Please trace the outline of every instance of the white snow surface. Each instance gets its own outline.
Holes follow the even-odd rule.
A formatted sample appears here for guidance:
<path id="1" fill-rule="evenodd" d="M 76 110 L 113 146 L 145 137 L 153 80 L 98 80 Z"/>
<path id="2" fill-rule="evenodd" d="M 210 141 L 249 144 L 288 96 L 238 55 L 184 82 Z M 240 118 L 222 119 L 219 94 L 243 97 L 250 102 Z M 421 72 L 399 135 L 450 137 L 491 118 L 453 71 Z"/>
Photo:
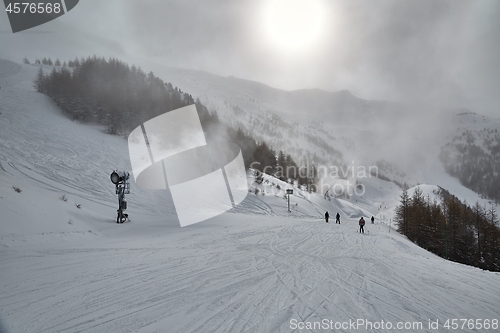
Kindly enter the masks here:
<path id="1" fill-rule="evenodd" d="M 447 318 L 500 319 L 500 274 L 446 261 L 416 246 L 385 223 L 391 220 L 401 190 L 393 184 L 373 177 L 363 180 L 367 193 L 344 200 L 302 192 L 295 188 L 289 214 L 283 192 L 289 185 L 266 175 L 270 183 L 280 184 L 281 191 L 271 185 L 266 188 L 250 181 L 253 188 L 260 186 L 264 195 L 251 194 L 234 210 L 202 223 L 180 228 L 171 198 L 167 191 L 144 191 L 132 184 L 132 194 L 128 198 L 131 223 L 114 224 L 117 202 L 109 175 L 114 168 L 130 170 L 126 139 L 102 133 L 102 128 L 72 122 L 45 96 L 34 91 L 32 83 L 37 67 L 0 62 L 0 234 L 0 324 L 9 332 L 347 332 L 400 332 L 397 328 L 373 330 L 361 325 L 355 329 L 294 329 L 293 323 L 304 322 L 367 320 L 374 322 L 407 323 L 422 322 L 422 328 L 407 331 L 437 332 L 428 328 L 428 320 L 439 320 L 441 333 Z M 377 218 L 375 224 L 367 223 L 365 235 L 358 233 L 357 219 L 373 215 Z M 322 217 L 327 209 L 333 219 L 327 224 Z M 342 224 L 335 224 L 333 215 L 341 213 Z M 433 191 L 430 184 L 424 192 Z"/>

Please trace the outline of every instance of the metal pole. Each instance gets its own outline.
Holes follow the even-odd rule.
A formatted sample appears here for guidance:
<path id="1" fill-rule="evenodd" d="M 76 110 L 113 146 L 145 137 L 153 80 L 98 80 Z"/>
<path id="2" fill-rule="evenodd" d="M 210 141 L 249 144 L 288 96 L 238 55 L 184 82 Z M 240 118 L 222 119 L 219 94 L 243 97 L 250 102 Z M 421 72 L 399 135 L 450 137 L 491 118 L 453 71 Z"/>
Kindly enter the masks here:
<path id="1" fill-rule="evenodd" d="M 288 212 L 291 212 L 290 207 L 290 194 L 287 194 L 288 202 Z"/>
<path id="2" fill-rule="evenodd" d="M 119 187 L 121 190 L 118 197 L 119 201 L 118 220 L 119 224 L 123 222 L 123 202 L 125 195 L 125 182 L 122 182 L 122 183 L 121 187 Z M 119 185 L 118 183 L 117 187 Z"/>

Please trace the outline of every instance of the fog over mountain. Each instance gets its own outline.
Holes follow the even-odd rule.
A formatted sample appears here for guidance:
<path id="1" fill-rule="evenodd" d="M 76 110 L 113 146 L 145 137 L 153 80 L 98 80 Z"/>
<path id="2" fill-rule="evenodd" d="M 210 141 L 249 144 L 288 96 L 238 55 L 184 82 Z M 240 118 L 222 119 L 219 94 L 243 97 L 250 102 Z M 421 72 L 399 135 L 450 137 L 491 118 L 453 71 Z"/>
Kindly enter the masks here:
<path id="1" fill-rule="evenodd" d="M 83 30 L 118 41 L 130 54 L 139 54 L 172 66 L 204 70 L 225 76 L 234 76 L 266 83 L 272 86 L 288 90 L 317 88 L 329 91 L 350 90 L 354 95 L 365 98 L 429 103 L 444 107 L 467 107 L 483 114 L 499 117 L 498 107 L 500 98 L 496 92 L 500 86 L 500 40 L 496 34 L 500 29 L 500 3 L 494 0 L 474 1 L 461 0 L 419 1 L 334 1 L 318 0 L 311 2 L 310 6 L 317 3 L 321 10 L 321 33 L 317 40 L 302 49 L 288 49 L 275 41 L 269 41 L 270 32 L 263 18 L 271 1 L 168 1 L 153 0 L 146 3 L 129 0 L 102 1 L 88 0 L 81 2 L 77 10 L 60 19 Z M 300 6 L 300 0 L 288 2 Z M 42 30 L 51 30 L 50 24 Z"/>
<path id="2" fill-rule="evenodd" d="M 268 32 L 265 28 L 262 16 L 267 10 L 267 1 L 175 1 L 150 0 L 146 3 L 129 0 L 111 0 L 107 1 L 85 0 L 78 5 L 78 9 L 58 19 L 86 32 L 116 41 L 130 54 L 141 55 L 172 66 L 204 70 L 225 76 L 230 75 L 266 83 L 272 86 L 289 90 L 317 88 L 329 91 L 350 90 L 354 95 L 366 98 L 430 103 L 446 107 L 467 107 L 483 114 L 499 117 L 498 105 L 500 101 L 496 92 L 500 86 L 500 68 L 499 63 L 500 43 L 497 33 L 500 29 L 500 3 L 494 0 L 474 1 L 461 0 L 419 1 L 405 2 L 389 0 L 376 2 L 363 0 L 349 1 L 335 1 L 317 0 L 322 10 L 324 23 L 320 41 L 303 50 L 290 52 L 267 40 Z M 59 31 L 55 21 L 23 33 Z M 1 13 L 0 30 L 8 31 L 6 13 Z"/>
<path id="3" fill-rule="evenodd" d="M 422 2 L 403 5 L 386 1 L 384 9 L 371 8 L 376 11 L 397 12 L 402 16 L 399 20 L 380 14 L 380 22 L 365 22 L 364 34 L 373 34 L 383 28 L 389 30 L 379 37 L 379 46 L 386 50 L 386 57 L 373 54 L 368 67 L 359 62 L 373 52 L 376 38 L 356 52 L 354 38 L 334 52 L 346 55 L 351 50 L 351 65 L 332 67 L 333 58 L 323 62 L 306 53 L 296 57 L 275 54 L 271 49 L 261 48 L 259 64 L 248 60 L 258 48 L 240 57 L 238 52 L 245 44 L 245 34 L 236 28 L 227 33 L 226 25 L 244 26 L 251 31 L 251 14 L 263 9 L 261 4 L 245 15 L 235 15 L 249 4 L 241 2 L 216 11 L 222 3 L 210 4 L 211 8 L 201 20 L 199 11 L 208 7 L 186 2 L 153 2 L 141 7 L 136 2 L 104 3 L 85 1 L 78 8 L 57 20 L 18 34 L 7 33 L 8 21 L 0 20 L 0 42 L 10 47 L 0 49 L 0 57 L 16 61 L 25 56 L 32 60 L 44 57 L 67 59 L 91 55 L 114 57 L 138 65 L 200 99 L 234 128 L 242 127 L 257 137 L 266 140 L 276 149 L 284 149 L 297 158 L 323 164 L 338 164 L 339 158 L 349 164 L 375 165 L 380 161 L 388 162 L 407 177 L 392 176 L 399 182 L 415 183 L 441 179 L 442 165 L 438 158 L 441 147 L 458 134 L 453 117 L 469 105 L 468 111 L 498 118 L 498 109 L 485 106 L 499 97 L 496 93 L 482 99 L 482 103 L 467 103 L 479 88 L 485 95 L 500 76 L 493 75 L 498 66 L 476 80 L 465 80 L 466 69 L 495 62 L 497 58 L 489 57 L 496 41 L 490 41 L 487 33 L 493 24 L 483 6 L 495 11 L 496 5 L 486 2 L 474 5 L 461 2 Z M 435 40 L 437 31 L 443 39 L 458 22 L 465 24 L 478 15 L 485 15 L 483 24 L 467 27 L 467 35 L 484 33 L 474 41 L 477 56 L 464 58 L 455 56 L 444 62 L 441 43 Z M 338 2 L 335 9 L 345 11 L 346 17 L 337 21 L 353 25 L 365 14 L 361 7 Z M 464 82 L 473 85 L 454 97 L 446 92 Z M 360 67 L 380 72 L 369 80 L 358 76 Z M 338 80 L 335 84 L 328 83 L 315 73 L 319 70 L 331 79 Z M 467 42 L 455 35 L 444 43 L 458 44 Z M 362 88 L 376 79 L 378 92 Z M 451 72 L 464 74 L 460 80 L 447 81 Z M 281 60 L 273 70 L 267 67 L 272 58 Z M 425 54 L 434 55 L 425 62 L 415 60 Z M 415 17 L 411 20 L 401 20 L 413 11 Z M 410 50 L 411 40 L 414 50 L 405 57 L 399 55 Z M 160 18 L 157 13 L 151 13 L 153 7 L 165 15 Z M 410 90 L 421 97 L 404 96 Z M 207 24 L 216 15 L 218 24 Z M 260 21 L 256 19 L 252 24 L 255 31 Z M 239 40 L 231 39 L 228 35 L 238 34 Z M 329 54 L 324 50 L 316 49 L 317 54 Z M 432 76 L 427 75 L 431 68 L 437 69 Z M 351 13 L 352 20 L 348 22 L 346 13 Z M 432 31 L 429 27 L 430 22 L 438 30 Z M 349 35 L 357 32 L 343 29 Z M 275 72 L 286 69 L 286 75 Z M 334 26 L 328 25 L 326 31 L 331 31 Z M 384 93 L 391 86 L 391 94 Z M 275 80 L 284 78 L 284 84 Z M 153 21 L 156 29 L 149 28 Z"/>

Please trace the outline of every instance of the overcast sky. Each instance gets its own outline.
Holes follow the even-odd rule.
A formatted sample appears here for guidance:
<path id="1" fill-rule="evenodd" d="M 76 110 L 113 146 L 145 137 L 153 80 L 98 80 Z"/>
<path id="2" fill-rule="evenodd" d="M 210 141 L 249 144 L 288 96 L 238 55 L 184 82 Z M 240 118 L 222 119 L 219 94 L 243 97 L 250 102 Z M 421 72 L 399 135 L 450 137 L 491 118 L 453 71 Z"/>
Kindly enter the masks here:
<path id="1" fill-rule="evenodd" d="M 151 56 L 167 65 L 204 70 L 225 76 L 230 75 L 261 82 L 283 89 L 318 88 L 330 91 L 347 89 L 362 98 L 419 101 L 452 107 L 461 105 L 482 113 L 500 117 L 500 0 L 344 0 L 290 0 L 295 8 L 302 8 L 302 17 L 284 7 L 273 11 L 273 2 L 281 0 L 180 0 L 176 1 L 160 0 L 137 1 L 131 0 L 81 0 L 79 5 L 62 19 L 88 30 L 116 39 L 130 52 Z M 294 33 L 290 36 L 278 30 L 281 22 L 297 22 L 297 29 L 290 25 L 285 28 Z M 307 39 L 294 44 L 293 36 Z M 302 31 L 312 36 L 301 36 Z"/>

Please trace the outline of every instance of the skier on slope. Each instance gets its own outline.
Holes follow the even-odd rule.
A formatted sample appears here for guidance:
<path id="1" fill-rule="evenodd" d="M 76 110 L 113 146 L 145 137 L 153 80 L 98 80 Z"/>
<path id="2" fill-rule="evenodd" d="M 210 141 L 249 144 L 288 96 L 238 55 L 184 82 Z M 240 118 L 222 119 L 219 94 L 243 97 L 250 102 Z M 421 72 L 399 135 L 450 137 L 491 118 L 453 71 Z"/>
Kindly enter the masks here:
<path id="1" fill-rule="evenodd" d="M 364 229 L 365 221 L 363 217 L 361 217 L 361 219 L 359 221 L 360 231 L 359 231 L 360 233 L 364 233 Z"/>
<path id="2" fill-rule="evenodd" d="M 325 216 L 326 223 L 328 223 L 329 215 L 328 211 L 326 211 Z"/>
<path id="3" fill-rule="evenodd" d="M 336 223 L 340 224 L 340 215 L 338 212 L 336 215 Z"/>
<path id="4" fill-rule="evenodd" d="M 374 224 L 374 221 L 375 219 L 373 215 L 371 218 L 371 223 Z"/>

